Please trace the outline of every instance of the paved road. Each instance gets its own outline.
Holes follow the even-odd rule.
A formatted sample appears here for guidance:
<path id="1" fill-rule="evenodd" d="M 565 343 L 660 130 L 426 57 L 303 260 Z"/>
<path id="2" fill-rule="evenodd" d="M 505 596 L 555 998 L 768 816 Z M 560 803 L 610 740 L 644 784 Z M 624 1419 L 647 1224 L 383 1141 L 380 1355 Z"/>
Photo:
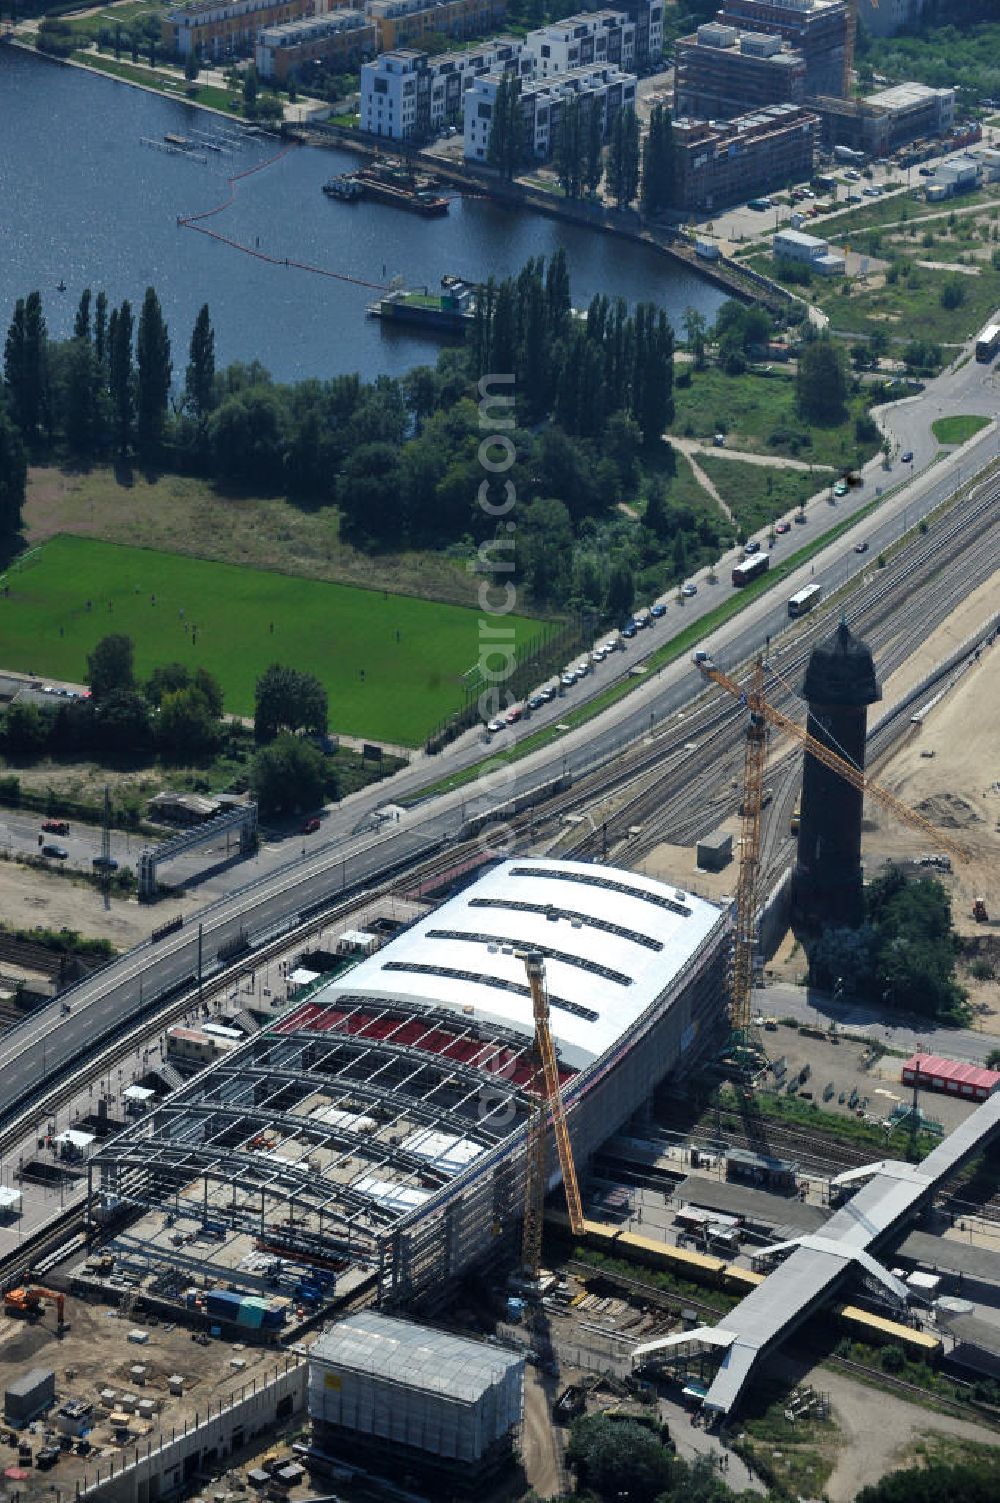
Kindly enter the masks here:
<path id="1" fill-rule="evenodd" d="M 839 1001 L 816 989 L 777 983 L 755 992 L 754 1004 L 761 1012 L 774 1017 L 793 1017 L 802 1022 L 817 1023 L 823 1026 L 832 1021 L 854 1033 L 861 1034 L 908 1053 L 920 1050 L 971 1063 L 983 1064 L 987 1054 L 997 1043 L 996 1037 L 974 1029 L 953 1029 L 940 1027 L 929 1021 L 889 1012 L 874 1005 L 854 1000 Z"/>
<path id="2" fill-rule="evenodd" d="M 584 684 L 489 744 L 491 759 L 507 775 L 416 804 L 402 822 L 374 832 L 370 827 L 372 811 L 381 803 L 415 797 L 430 779 L 479 763 L 488 752 L 484 732 L 471 730 L 440 759 L 418 758 L 387 784 L 364 790 L 327 813 L 320 836 L 289 860 L 287 845 L 264 849 L 253 865 L 254 880 L 246 887 L 248 867 L 240 863 L 216 879 L 219 886 L 233 888 L 201 912 L 203 964 L 243 931 L 262 939 L 289 920 L 349 887 L 370 881 L 393 864 L 453 837 L 470 814 L 484 812 L 559 773 L 577 773 L 650 732 L 668 716 L 681 716 L 702 683 L 686 657 L 657 672 L 602 716 L 515 763 L 504 765 L 504 755 L 517 740 L 545 725 L 559 724 L 566 707 L 642 666 L 642 660 L 672 634 L 698 620 L 729 594 L 730 554 L 713 586 L 699 575 L 697 595 L 682 606 L 671 603 L 665 619 L 635 639 L 627 653 L 613 654 Z M 65 1015 L 58 1000 L 0 1041 L 0 1114 L 7 1112 L 53 1069 L 76 1056 L 113 1021 L 129 1016 L 149 997 L 198 974 L 197 920 L 176 934 L 124 956 L 70 994 L 71 1012 Z M 775 590 L 759 598 L 707 640 L 706 646 L 726 663 L 740 662 L 787 628 L 786 596 L 815 579 L 829 592 L 872 567 L 870 558 L 954 492 L 957 463 L 972 469 L 996 453 L 995 426 L 967 445 L 959 462 L 932 465 L 858 527 L 828 546 Z M 962 402 L 969 367 L 933 383 L 920 407 L 925 425 L 937 402 Z M 844 498 L 840 514 L 856 512 L 887 477 L 873 461 L 863 491 Z M 815 531 L 830 519 L 826 502 L 812 503 L 806 526 Z M 797 546 L 804 527 L 777 540 L 776 556 Z M 852 546 L 862 537 L 870 543 L 870 554 L 856 555 Z"/>

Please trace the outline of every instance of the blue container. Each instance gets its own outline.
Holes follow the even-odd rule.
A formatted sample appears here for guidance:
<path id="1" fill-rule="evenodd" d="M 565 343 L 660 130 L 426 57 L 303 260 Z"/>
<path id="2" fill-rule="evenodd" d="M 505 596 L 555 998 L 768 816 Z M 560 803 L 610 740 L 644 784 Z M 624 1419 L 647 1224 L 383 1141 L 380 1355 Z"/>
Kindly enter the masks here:
<path id="1" fill-rule="evenodd" d="M 243 1297 L 237 1293 L 229 1291 L 216 1291 L 209 1292 L 206 1298 L 206 1305 L 207 1313 L 211 1316 L 231 1320 L 237 1320 Z"/>

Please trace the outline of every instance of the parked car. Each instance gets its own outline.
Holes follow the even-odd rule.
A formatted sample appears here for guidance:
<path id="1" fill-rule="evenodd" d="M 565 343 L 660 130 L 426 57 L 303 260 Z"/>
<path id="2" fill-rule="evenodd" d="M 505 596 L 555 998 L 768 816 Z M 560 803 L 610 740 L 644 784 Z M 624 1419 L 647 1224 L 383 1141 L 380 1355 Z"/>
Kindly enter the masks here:
<path id="1" fill-rule="evenodd" d="M 112 872 L 118 869 L 119 863 L 115 858 L 99 855 L 92 858 L 92 866 L 98 871 L 103 871 Z"/>
<path id="2" fill-rule="evenodd" d="M 41 850 L 41 855 L 60 860 L 66 860 L 69 854 L 66 848 L 56 844 L 48 843 L 42 845 Z"/>
<path id="3" fill-rule="evenodd" d="M 530 696 L 527 702 L 528 708 L 533 711 L 542 708 L 545 702 L 543 697 L 540 693 Z"/>
<path id="4" fill-rule="evenodd" d="M 912 464 L 914 457 L 912 450 L 905 450 L 901 456 L 901 462 L 907 464 Z"/>
<path id="5" fill-rule="evenodd" d="M 760 541 L 753 539 L 746 541 L 743 552 L 747 556 L 752 556 L 760 551 Z"/>
<path id="6" fill-rule="evenodd" d="M 493 735 L 497 734 L 504 730 L 505 726 L 505 722 L 499 718 L 492 718 L 487 725 L 487 730 L 488 734 Z"/>
<path id="7" fill-rule="evenodd" d="M 504 718 L 507 725 L 513 725 L 517 723 L 521 720 L 524 711 L 520 705 L 515 705 L 508 710 Z"/>
<path id="8" fill-rule="evenodd" d="M 561 676 L 560 681 L 564 688 L 572 687 L 577 681 L 577 674 L 571 670 L 566 670 Z"/>
<path id="9" fill-rule="evenodd" d="M 777 522 L 775 528 L 776 534 L 781 535 L 787 534 L 791 529 L 791 524 L 784 520 Z"/>
<path id="10" fill-rule="evenodd" d="M 808 519 L 807 515 L 804 510 L 800 510 L 795 515 L 794 520 L 796 524 L 803 525 L 807 523 Z"/>
<path id="11" fill-rule="evenodd" d="M 650 615 L 656 619 L 659 619 L 665 616 L 667 608 L 665 604 L 658 602 L 650 607 Z"/>
<path id="12" fill-rule="evenodd" d="M 848 486 L 846 481 L 841 480 L 836 483 L 833 488 L 833 496 L 839 498 L 848 494 Z"/>
<path id="13" fill-rule="evenodd" d="M 320 829 L 320 821 L 318 817 L 313 816 L 306 819 L 301 826 L 301 833 L 306 834 L 314 833 Z"/>
<path id="14" fill-rule="evenodd" d="M 866 539 L 855 544 L 854 552 L 858 554 L 865 554 L 869 549 L 869 543 Z"/>
<path id="15" fill-rule="evenodd" d="M 42 821 L 41 828 L 45 832 L 63 836 L 68 836 L 70 833 L 70 826 L 68 822 L 61 820 L 49 818 Z"/>
<path id="16" fill-rule="evenodd" d="M 693 583 L 689 582 L 682 585 L 681 595 L 686 598 L 691 598 L 697 594 L 697 586 Z"/>
<path id="17" fill-rule="evenodd" d="M 621 632 L 622 637 L 630 640 L 636 636 L 638 629 L 634 621 L 629 621 L 622 627 Z"/>
<path id="18" fill-rule="evenodd" d="M 726 443 L 726 437 L 724 433 L 720 432 L 716 432 L 713 436 L 713 445 L 717 447 L 725 447 Z"/>

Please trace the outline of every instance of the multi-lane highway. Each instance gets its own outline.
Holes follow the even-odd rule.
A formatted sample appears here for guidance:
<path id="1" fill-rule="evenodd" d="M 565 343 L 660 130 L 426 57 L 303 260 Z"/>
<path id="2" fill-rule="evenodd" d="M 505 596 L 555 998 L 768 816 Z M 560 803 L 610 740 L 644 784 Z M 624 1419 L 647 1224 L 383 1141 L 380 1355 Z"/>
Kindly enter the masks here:
<path id="1" fill-rule="evenodd" d="M 253 883 L 220 898 L 174 933 L 127 953 L 0 1040 L 0 1118 L 8 1116 L 48 1078 L 82 1056 L 110 1027 L 199 972 L 215 968 L 219 952 L 243 939 L 258 943 L 351 888 L 370 883 L 454 837 L 469 818 L 563 773 L 574 776 L 610 760 L 669 716 L 681 714 L 702 689 L 698 676 L 685 658 L 642 680 L 637 690 L 599 717 L 509 766 L 499 792 L 494 777 L 488 790 L 477 783 L 413 805 L 403 822 L 355 834 L 375 807 L 387 799 L 386 787 L 366 791 L 326 817 L 323 843 L 258 876 Z M 706 646 L 735 663 L 787 628 L 786 596 L 813 579 L 828 593 L 873 570 L 874 557 L 953 495 L 956 487 L 955 462 L 938 463 L 883 503 L 877 513 L 819 552 L 811 562 L 714 633 Z M 632 671 L 671 634 L 707 613 L 730 588 L 726 566 L 714 587 L 701 580 L 698 595 L 683 607 L 671 605 L 665 620 L 636 640 L 624 666 L 614 654 L 593 689 L 603 689 L 611 675 Z M 418 760 L 391 782 L 391 796 L 400 801 L 416 796 L 433 776 L 474 765 L 487 753 L 481 736 L 470 732 L 445 760 Z M 512 742 L 563 716 L 567 703 L 558 701 L 489 747 L 493 759 L 502 761 Z M 996 451 L 993 429 L 966 447 L 961 460 L 966 479 Z M 984 480 L 956 505 L 973 510 L 983 499 L 1000 500 L 1000 481 Z M 820 503 L 813 506 L 808 526 L 814 531 L 837 515 Z M 897 604 L 907 600 L 905 568 L 901 572 Z M 806 529 L 796 528 L 782 540 L 789 547 Z M 870 545 L 867 554 L 854 553 L 854 543 L 863 539 Z M 877 466 L 869 473 L 869 491 L 883 473 Z"/>

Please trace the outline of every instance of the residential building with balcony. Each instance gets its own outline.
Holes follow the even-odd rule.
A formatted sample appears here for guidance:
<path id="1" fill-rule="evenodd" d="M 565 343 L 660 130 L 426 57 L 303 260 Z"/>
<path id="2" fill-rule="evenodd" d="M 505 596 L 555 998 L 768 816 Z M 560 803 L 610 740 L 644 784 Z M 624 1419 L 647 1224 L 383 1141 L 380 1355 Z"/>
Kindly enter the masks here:
<path id="1" fill-rule="evenodd" d="M 603 136 L 607 139 L 616 115 L 623 109 L 635 107 L 637 80 L 613 65 L 577 67 L 550 79 L 536 79 L 523 83 L 520 99 L 524 122 L 524 138 L 532 155 L 539 160 L 546 160 L 551 154 L 557 137 L 560 119 L 569 102 L 575 98 L 588 99 L 600 112 Z M 477 78 L 465 96 L 464 129 L 464 153 L 466 160 L 482 163 L 488 160 L 490 131 L 502 74 L 491 74 Z"/>
<path id="2" fill-rule="evenodd" d="M 467 50 L 430 57 L 417 49 L 400 49 L 384 53 L 362 66 L 360 78 L 361 128 L 371 134 L 397 140 L 422 140 L 449 125 L 461 124 L 465 94 L 475 79 L 484 74 L 514 71 L 521 76 L 530 75 L 531 64 L 520 38 L 501 37 Z"/>
<path id="3" fill-rule="evenodd" d="M 225 3 L 213 3 L 187 5 L 169 12 L 161 20 L 161 45 L 169 52 L 184 58 L 193 53 L 207 61 L 236 56 L 252 55 L 258 33 L 264 28 L 288 23 L 313 13 L 315 0 L 229 0 Z"/>
<path id="4" fill-rule="evenodd" d="M 283 84 L 293 73 L 301 80 L 311 64 L 318 63 L 339 72 L 351 71 L 375 54 L 377 44 L 375 27 L 362 10 L 346 8 L 332 11 L 323 16 L 307 17 L 279 26 L 265 28 L 258 33 L 255 51 L 255 65 L 260 79 Z"/>
<path id="5" fill-rule="evenodd" d="M 392 51 L 419 45 L 426 39 L 441 35 L 455 41 L 487 36 L 501 25 L 506 13 L 506 0 L 442 0 L 435 4 L 428 4 L 426 0 L 367 0 L 366 11 L 376 27 L 379 52 Z"/>
<path id="6" fill-rule="evenodd" d="M 622 11 L 604 9 L 588 13 L 581 13 L 528 33 L 524 44 L 534 63 L 534 77 L 544 80 L 583 66 L 611 64 L 630 72 L 634 68 L 636 24 Z"/>

